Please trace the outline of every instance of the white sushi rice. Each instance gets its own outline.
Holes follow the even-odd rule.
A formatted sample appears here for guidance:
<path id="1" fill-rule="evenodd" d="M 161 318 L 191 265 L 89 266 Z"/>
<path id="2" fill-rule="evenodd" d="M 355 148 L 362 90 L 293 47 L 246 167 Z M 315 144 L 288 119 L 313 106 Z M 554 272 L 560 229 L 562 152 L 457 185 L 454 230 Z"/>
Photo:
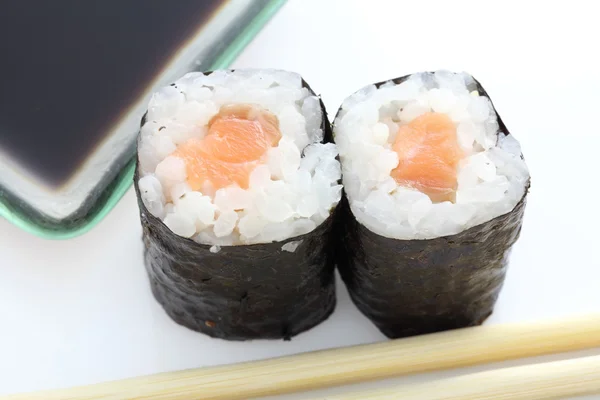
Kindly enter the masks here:
<path id="1" fill-rule="evenodd" d="M 523 196 L 529 177 L 528 169 L 522 157 L 519 144 L 513 137 L 500 132 L 496 115 L 488 98 L 478 94 L 474 79 L 468 74 L 439 71 L 434 73 L 419 73 L 397 85 L 390 81 L 378 87 L 374 85 L 367 86 L 345 100 L 334 124 L 334 136 L 337 143 L 343 170 L 343 182 L 353 213 L 358 221 L 374 232 L 387 237 L 399 239 L 428 239 L 457 233 L 511 211 Z M 458 185 L 455 202 L 432 203 L 430 198 L 416 189 L 400 186 L 389 174 L 397 167 L 399 160 L 392 147 L 398 128 L 424 113 L 432 111 L 447 114 L 456 125 L 459 144 L 467 154 L 458 167 Z"/>
<path id="2" fill-rule="evenodd" d="M 324 138 L 321 127 L 322 115 L 319 99 L 302 86 L 301 78 L 298 74 L 277 70 L 238 70 L 234 72 L 218 71 L 206 76 L 201 73 L 189 73 L 172 85 L 163 88 L 153 95 L 150 101 L 146 122 L 141 129 L 138 151 L 140 177 L 138 184 L 144 204 L 153 215 L 159 218 L 175 233 L 204 244 L 214 245 L 210 250 L 216 252 L 221 246 L 279 241 L 310 232 L 324 221 L 341 198 L 341 170 L 335 145 L 318 143 Z M 267 161 L 252 171 L 248 190 L 232 186 L 213 191 L 192 191 L 186 183 L 186 167 L 183 160 L 171 155 L 178 146 L 193 137 L 204 137 L 209 120 L 218 113 L 221 107 L 229 104 L 255 104 L 277 116 L 282 137 L 278 145 L 267 152 Z"/>

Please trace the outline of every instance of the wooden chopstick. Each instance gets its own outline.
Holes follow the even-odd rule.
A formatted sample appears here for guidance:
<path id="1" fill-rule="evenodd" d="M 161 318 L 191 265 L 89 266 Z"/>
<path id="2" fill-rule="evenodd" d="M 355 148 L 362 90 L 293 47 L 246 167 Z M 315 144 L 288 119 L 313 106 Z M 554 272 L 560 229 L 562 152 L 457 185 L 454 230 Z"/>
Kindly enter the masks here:
<path id="1" fill-rule="evenodd" d="M 600 314 L 574 318 L 532 323 L 481 326 L 365 345 L 326 350 L 245 363 L 172 372 L 72 388 L 8 396 L 0 399 L 56 400 L 79 399 L 181 399 L 234 400 L 322 388 L 415 373 L 475 365 L 492 362 L 600 347 Z"/>
<path id="2" fill-rule="evenodd" d="M 388 389 L 331 396 L 320 396 L 318 400 L 390 400 L 394 399 L 411 400 L 523 400 L 562 399 L 567 397 L 596 394 L 600 394 L 600 356 L 588 357 L 499 369 L 442 379 L 436 381 L 402 386 Z"/>

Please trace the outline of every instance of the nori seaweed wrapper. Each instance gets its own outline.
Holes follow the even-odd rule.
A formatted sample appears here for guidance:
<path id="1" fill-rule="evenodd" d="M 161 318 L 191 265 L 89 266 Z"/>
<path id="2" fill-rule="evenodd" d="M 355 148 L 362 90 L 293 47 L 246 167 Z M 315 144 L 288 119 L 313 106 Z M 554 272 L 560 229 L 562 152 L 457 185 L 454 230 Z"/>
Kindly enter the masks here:
<path id="1" fill-rule="evenodd" d="M 362 313 L 366 316 L 389 338 L 397 338 L 478 325 L 491 315 L 504 282 L 511 247 L 520 236 L 529 183 L 528 181 L 524 195 L 512 211 L 454 235 L 422 240 L 401 240 L 385 237 L 373 232 L 357 221 L 352 212 L 345 192 L 341 201 L 336 226 L 336 254 L 339 271 L 353 301 Z M 510 134 L 496 112 L 500 131 Z M 482 86 L 475 80 L 479 93 L 489 98 Z M 397 85 L 407 79 L 409 75 L 393 80 Z M 379 82 L 378 87 L 386 82 Z"/>
<path id="2" fill-rule="evenodd" d="M 229 340 L 280 339 L 286 340 L 321 323 L 330 316 L 336 306 L 333 245 L 330 243 L 335 209 L 330 217 L 311 232 L 282 241 L 265 244 L 222 246 L 216 254 L 210 251 L 211 247 L 174 234 L 163 222 L 148 211 L 142 201 L 138 184 L 139 172 L 136 167 L 134 183 L 143 231 L 144 253 L 145 264 L 154 297 L 174 321 L 193 330 L 215 337 Z M 322 100 L 321 105 L 323 117 L 322 126 L 325 142 L 332 142 L 331 129 Z M 282 249 L 283 245 L 293 241 L 302 241 L 293 253 Z M 314 95 L 309 86 L 302 80 L 304 86 Z"/>

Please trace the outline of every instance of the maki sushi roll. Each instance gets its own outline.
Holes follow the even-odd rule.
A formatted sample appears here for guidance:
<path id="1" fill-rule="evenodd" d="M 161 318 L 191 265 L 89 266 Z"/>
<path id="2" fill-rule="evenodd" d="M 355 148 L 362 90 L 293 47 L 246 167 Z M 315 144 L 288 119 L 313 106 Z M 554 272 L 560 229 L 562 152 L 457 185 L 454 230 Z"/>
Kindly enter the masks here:
<path id="1" fill-rule="evenodd" d="M 340 273 L 355 304 L 387 337 L 396 338 L 481 324 L 491 314 L 504 281 L 510 249 L 520 234 L 530 178 L 519 144 L 506 128 L 482 86 L 469 74 L 438 71 L 415 74 L 367 86 L 345 99 L 334 121 L 333 132 L 342 166 L 344 193 L 340 210 L 337 257 Z"/>
<path id="2" fill-rule="evenodd" d="M 341 170 L 325 109 L 320 99 L 298 74 L 279 70 L 221 70 L 208 73 L 191 73 L 154 94 L 142 122 L 138 143 L 138 160 L 134 184 L 138 199 L 145 249 L 145 263 L 154 296 L 173 320 L 189 328 L 215 337 L 233 340 L 289 338 L 322 322 L 333 312 L 335 306 L 334 259 L 330 242 L 334 210 L 341 197 Z"/>

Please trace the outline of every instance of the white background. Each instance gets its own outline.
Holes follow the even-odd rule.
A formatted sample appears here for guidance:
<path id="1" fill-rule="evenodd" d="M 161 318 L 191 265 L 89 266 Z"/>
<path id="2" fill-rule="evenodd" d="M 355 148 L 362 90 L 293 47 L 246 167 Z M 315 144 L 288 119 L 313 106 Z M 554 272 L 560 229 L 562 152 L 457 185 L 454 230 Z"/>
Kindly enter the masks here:
<path id="1" fill-rule="evenodd" d="M 600 61 L 597 56 L 600 27 L 591 2 L 556 3 L 465 1 L 290 0 L 234 63 L 234 67 L 275 67 L 299 71 L 313 88 L 322 95 L 331 117 L 345 96 L 369 83 L 424 70 L 445 69 L 469 71 L 484 85 L 513 136 L 520 140 L 532 175 L 532 185 L 521 238 L 514 248 L 507 280 L 494 313 L 486 324 L 527 321 L 596 311 L 600 308 L 598 238 L 599 223 Z M 333 316 L 323 324 L 289 342 L 232 343 L 208 338 L 172 323 L 152 297 L 142 263 L 141 232 L 134 194 L 131 189 L 106 219 L 86 235 L 67 241 L 49 241 L 36 238 L 0 219 L 0 394 L 76 385 L 180 369 L 249 360 L 317 349 L 385 340 L 381 334 L 353 307 L 343 286 L 339 285 L 339 304 Z M 398 379 L 394 383 L 427 379 L 457 373 L 465 370 Z M 280 397 L 299 400 L 307 394 Z"/>

